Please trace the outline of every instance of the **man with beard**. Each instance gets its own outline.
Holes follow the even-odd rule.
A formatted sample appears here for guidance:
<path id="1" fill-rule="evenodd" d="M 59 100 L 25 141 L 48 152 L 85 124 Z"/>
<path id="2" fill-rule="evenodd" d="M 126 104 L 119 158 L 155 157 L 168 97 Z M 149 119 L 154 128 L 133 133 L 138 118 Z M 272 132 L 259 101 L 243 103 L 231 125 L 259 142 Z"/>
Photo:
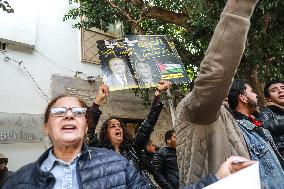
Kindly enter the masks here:
<path id="1" fill-rule="evenodd" d="M 275 144 L 269 131 L 264 128 L 263 127 L 261 122 L 255 119 L 253 115 L 257 110 L 257 95 L 253 91 L 251 87 L 242 80 L 235 80 L 232 84 L 231 88 L 229 92 L 228 99 L 229 105 L 232 110 L 232 113 L 241 130 L 246 142 L 251 158 L 255 160 L 259 161 L 260 175 L 262 186 L 264 188 L 284 188 L 284 186 L 280 184 L 283 183 L 284 174 L 283 170 L 284 166 L 284 161 L 279 152 Z"/>
<path id="2" fill-rule="evenodd" d="M 264 95 L 267 101 L 267 103 L 265 107 L 261 112 L 260 117 L 263 122 L 265 128 L 269 130 L 279 151 L 283 158 L 284 156 L 284 81 L 283 81 L 276 79 L 269 82 L 267 82 L 264 88 Z"/>

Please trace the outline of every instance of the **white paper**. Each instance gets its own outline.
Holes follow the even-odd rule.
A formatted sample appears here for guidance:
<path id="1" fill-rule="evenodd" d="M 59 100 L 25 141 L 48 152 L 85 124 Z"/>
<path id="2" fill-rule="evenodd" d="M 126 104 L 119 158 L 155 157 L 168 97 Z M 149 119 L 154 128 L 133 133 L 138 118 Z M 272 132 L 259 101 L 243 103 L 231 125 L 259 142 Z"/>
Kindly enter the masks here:
<path id="1" fill-rule="evenodd" d="M 252 165 L 248 167 L 217 182 L 206 187 L 204 188 L 207 189 L 229 189 L 227 188 L 234 189 L 241 189 L 239 188 L 246 189 L 246 188 L 253 189 L 261 189 L 260 179 L 259 170 L 259 162 L 257 162 Z"/>

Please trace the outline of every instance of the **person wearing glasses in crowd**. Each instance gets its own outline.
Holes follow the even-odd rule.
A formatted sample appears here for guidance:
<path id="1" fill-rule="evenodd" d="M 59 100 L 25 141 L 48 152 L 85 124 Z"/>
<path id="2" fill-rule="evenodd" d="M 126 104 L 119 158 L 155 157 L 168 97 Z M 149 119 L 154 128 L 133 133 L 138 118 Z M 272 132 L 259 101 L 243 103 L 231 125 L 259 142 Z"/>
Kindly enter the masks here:
<path id="1" fill-rule="evenodd" d="M 8 158 L 4 156 L 4 155 L 0 153 L 0 187 L 1 189 L 3 185 L 6 181 L 11 176 L 13 172 L 8 170 L 7 166 L 8 160 Z"/>
<path id="2" fill-rule="evenodd" d="M 3 189 L 55 189 L 61 189 L 98 188 L 102 189 L 107 188 L 149 188 L 148 184 L 144 182 L 140 175 L 132 165 L 125 158 L 114 152 L 106 149 L 90 147 L 84 144 L 84 138 L 87 133 L 88 128 L 87 119 L 85 118 L 87 107 L 85 103 L 77 97 L 63 96 L 59 96 L 50 102 L 46 108 L 44 120 L 44 131 L 49 137 L 53 146 L 44 152 L 38 160 L 19 169 L 4 185 Z"/>
<path id="3" fill-rule="evenodd" d="M 44 131 L 49 137 L 53 146 L 47 150 L 34 162 L 24 166 L 10 176 L 1 189 L 61 189 L 98 188 L 102 189 L 117 188 L 147 188 L 151 188 L 141 177 L 135 168 L 122 156 L 112 151 L 101 148 L 89 147 L 83 142 L 88 129 L 88 125 L 86 117 L 87 106 L 83 101 L 76 97 L 66 96 L 59 96 L 50 102 L 46 109 L 44 117 Z M 210 179 L 206 178 L 191 186 L 186 186 L 187 189 L 198 189 L 205 184 L 209 184 L 231 174 L 236 171 L 249 165 L 251 161 L 237 157 L 232 157 L 221 166 L 220 171 L 215 175 L 209 175 Z M 235 166 L 231 163 L 236 160 L 241 161 L 247 161 L 239 165 Z"/>
<path id="4" fill-rule="evenodd" d="M 99 133 L 99 141 L 95 132 L 97 124 L 100 118 L 101 112 L 98 107 L 108 94 L 108 87 L 105 85 L 100 86 L 98 93 L 92 107 L 90 109 L 90 120 L 92 120 L 92 126 L 89 130 L 88 136 L 89 136 L 91 146 L 97 146 L 106 148 L 115 151 L 123 156 L 128 160 L 134 165 L 136 169 L 144 175 L 144 179 L 155 189 L 154 185 L 149 177 L 145 173 L 141 168 L 142 151 L 146 146 L 150 138 L 151 133 L 154 131 L 154 127 L 159 117 L 159 115 L 163 107 L 163 105 L 160 100 L 160 96 L 161 92 L 166 90 L 170 87 L 171 83 L 168 81 L 161 80 L 157 89 L 149 113 L 141 124 L 133 140 L 131 137 L 130 137 L 124 124 L 117 118 L 112 117 L 105 121 L 102 126 Z"/>

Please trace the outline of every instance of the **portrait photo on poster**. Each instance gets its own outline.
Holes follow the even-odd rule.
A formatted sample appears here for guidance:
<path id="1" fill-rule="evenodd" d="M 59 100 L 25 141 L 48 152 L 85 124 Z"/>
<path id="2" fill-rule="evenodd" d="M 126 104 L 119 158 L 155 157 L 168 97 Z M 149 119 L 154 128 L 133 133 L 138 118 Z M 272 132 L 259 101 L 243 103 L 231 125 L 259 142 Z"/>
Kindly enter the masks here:
<path id="1" fill-rule="evenodd" d="M 140 88 L 147 87 L 156 86 L 153 84 L 157 84 L 160 79 L 164 80 L 168 80 L 174 84 L 185 84 L 191 82 L 184 68 L 180 57 L 178 54 L 173 42 L 167 36 L 147 35 L 132 35 L 130 36 L 126 36 L 124 40 L 125 45 L 128 49 L 129 55 L 129 59 L 136 75 L 137 80 Z M 148 77 L 151 72 L 152 77 Z"/>
<path id="2" fill-rule="evenodd" d="M 140 88 L 145 88 L 154 87 L 158 86 L 161 76 L 158 66 L 153 60 L 146 60 L 140 59 L 137 57 L 138 58 L 133 58 L 131 62 L 134 70 L 135 76 L 137 80 L 138 84 Z"/>
<path id="3" fill-rule="evenodd" d="M 104 83 L 109 86 L 110 91 L 120 90 L 132 88 L 137 88 L 138 86 L 133 76 L 133 72 L 128 56 L 127 48 L 124 47 L 123 43 L 119 40 L 102 40 L 97 42 L 100 56 L 100 65 L 102 70 L 103 78 Z"/>

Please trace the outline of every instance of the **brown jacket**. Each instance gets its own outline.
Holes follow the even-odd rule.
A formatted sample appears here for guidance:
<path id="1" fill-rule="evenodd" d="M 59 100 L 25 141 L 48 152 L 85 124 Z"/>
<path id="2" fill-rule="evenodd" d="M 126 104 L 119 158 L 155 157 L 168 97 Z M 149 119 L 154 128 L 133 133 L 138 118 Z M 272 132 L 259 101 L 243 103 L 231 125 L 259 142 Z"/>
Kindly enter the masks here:
<path id="1" fill-rule="evenodd" d="M 222 105 L 223 100 L 225 99 L 242 56 L 245 46 L 246 39 L 250 24 L 250 17 L 258 0 L 229 0 L 221 15 L 221 17 L 200 67 L 200 71 L 195 82 L 193 90 L 179 104 L 176 111 L 176 116 L 175 129 L 177 133 L 177 150 L 178 162 L 180 173 L 180 184 L 191 183 L 210 173 L 216 173 L 220 165 L 224 162 L 226 158 L 232 155 L 239 155 L 249 158 L 249 154 L 244 139 L 238 126 L 232 116 Z"/>

